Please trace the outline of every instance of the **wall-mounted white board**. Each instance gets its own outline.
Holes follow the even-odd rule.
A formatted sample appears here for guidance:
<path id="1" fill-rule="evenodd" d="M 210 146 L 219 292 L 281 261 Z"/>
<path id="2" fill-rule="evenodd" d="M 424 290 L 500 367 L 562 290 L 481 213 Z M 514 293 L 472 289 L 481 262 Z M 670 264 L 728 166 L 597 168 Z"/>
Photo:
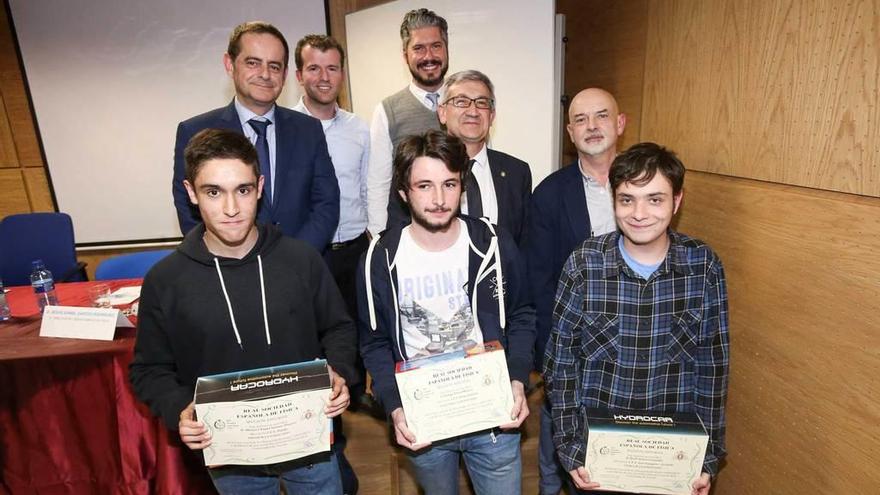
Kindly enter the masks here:
<path id="1" fill-rule="evenodd" d="M 229 103 L 234 91 L 221 62 L 233 26 L 248 20 L 266 20 L 282 30 L 290 46 L 290 66 L 296 41 L 307 33 L 326 33 L 327 23 L 324 0 L 263 0 L 255 3 L 232 0 L 10 0 L 11 10 L 51 180 L 59 210 L 71 214 L 78 243 L 108 243 L 180 237 L 171 192 L 173 150 L 176 127 L 179 121 Z M 300 92 L 292 67 L 279 104 L 292 107 L 299 100 Z"/>
<path id="2" fill-rule="evenodd" d="M 559 119 L 562 70 L 557 54 L 561 51 L 561 34 L 556 33 L 555 2 L 551 0 L 399 0 L 351 13 L 346 16 L 346 33 L 350 92 L 354 112 L 369 122 L 375 107 L 383 98 L 405 87 L 411 78 L 404 60 L 399 32 L 401 22 L 406 12 L 423 6 L 446 18 L 449 28 L 450 74 L 460 70 L 477 69 L 487 74 L 495 86 L 497 106 L 490 147 L 516 156 L 530 163 L 534 185 L 557 168 L 560 154 Z"/>

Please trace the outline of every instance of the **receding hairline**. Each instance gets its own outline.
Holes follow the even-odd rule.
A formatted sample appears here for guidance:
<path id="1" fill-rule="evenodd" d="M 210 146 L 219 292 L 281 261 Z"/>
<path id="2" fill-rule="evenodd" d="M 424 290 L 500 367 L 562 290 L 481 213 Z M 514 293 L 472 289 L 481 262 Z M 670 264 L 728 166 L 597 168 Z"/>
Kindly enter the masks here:
<path id="1" fill-rule="evenodd" d="M 589 98 L 593 98 L 597 97 L 604 98 L 609 104 L 604 106 L 604 109 L 613 114 L 620 114 L 619 106 L 613 95 L 609 92 L 603 89 L 594 87 L 582 90 L 572 99 L 569 108 L 569 118 L 576 114 L 572 113 L 577 104 Z"/>

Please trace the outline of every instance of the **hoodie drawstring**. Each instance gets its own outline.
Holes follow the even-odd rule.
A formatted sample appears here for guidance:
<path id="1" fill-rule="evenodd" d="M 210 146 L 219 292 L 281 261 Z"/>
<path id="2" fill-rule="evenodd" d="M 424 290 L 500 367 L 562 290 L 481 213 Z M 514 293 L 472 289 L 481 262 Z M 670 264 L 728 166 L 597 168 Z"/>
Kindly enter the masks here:
<path id="1" fill-rule="evenodd" d="M 257 258 L 260 275 L 260 284 L 262 300 L 262 306 L 266 339 L 268 346 L 271 346 L 271 338 L 269 330 L 267 311 L 267 305 L 265 293 L 264 273 L 260 254 Z"/>
<path id="2" fill-rule="evenodd" d="M 499 320 L 502 334 L 506 326 L 506 313 L 504 301 L 504 284 L 500 251 L 498 240 L 494 227 L 488 219 L 484 218 L 480 218 L 488 227 L 493 237 L 492 237 L 489 248 L 477 274 L 477 283 L 482 278 L 481 274 L 487 260 L 493 255 L 495 259 L 494 269 L 496 273 L 496 293 L 499 311 Z M 473 312 L 476 316 L 476 297 L 474 296 Z"/>
<path id="3" fill-rule="evenodd" d="M 375 304 L 373 298 L 373 293 L 371 279 L 371 262 L 374 250 L 381 236 L 377 234 L 372 239 L 368 248 L 365 260 L 365 265 L 364 269 L 365 275 L 365 282 L 367 294 L 368 310 L 371 330 L 374 331 L 377 329 L 377 324 L 375 310 Z"/>
<path id="4" fill-rule="evenodd" d="M 243 349 L 240 335 L 234 315 L 231 303 L 222 273 L 220 267 L 219 260 L 215 256 L 214 262 L 226 303 L 232 325 L 238 345 Z M 260 276 L 260 284 L 264 322 L 267 344 L 271 347 L 271 339 L 269 329 L 267 313 L 267 308 L 263 269 L 260 254 L 257 257 Z"/>

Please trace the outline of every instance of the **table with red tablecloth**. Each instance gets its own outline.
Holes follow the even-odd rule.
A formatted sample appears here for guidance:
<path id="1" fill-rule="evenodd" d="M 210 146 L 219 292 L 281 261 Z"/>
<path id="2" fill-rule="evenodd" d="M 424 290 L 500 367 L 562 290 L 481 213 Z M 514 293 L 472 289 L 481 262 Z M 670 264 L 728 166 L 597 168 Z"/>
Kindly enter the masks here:
<path id="1" fill-rule="evenodd" d="M 171 494 L 212 493 L 213 489 L 200 459 L 181 444 L 175 432 L 168 432 L 146 407 L 135 399 L 128 380 L 128 366 L 133 356 L 135 329 L 118 329 L 114 341 L 39 337 L 40 319 L 31 287 L 12 287 L 6 295 L 14 316 L 11 321 L 0 322 L 0 493 L 103 494 Z M 60 305 L 88 306 L 88 288 L 93 282 L 56 285 Z M 140 285 L 140 280 L 108 281 L 112 289 Z"/>

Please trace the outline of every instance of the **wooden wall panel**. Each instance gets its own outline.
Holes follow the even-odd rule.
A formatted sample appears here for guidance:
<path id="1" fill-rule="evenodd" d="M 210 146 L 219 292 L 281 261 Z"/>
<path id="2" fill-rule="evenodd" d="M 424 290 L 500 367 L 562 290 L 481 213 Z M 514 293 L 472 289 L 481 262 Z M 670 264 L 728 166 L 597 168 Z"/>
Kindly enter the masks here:
<path id="1" fill-rule="evenodd" d="M 21 171 L 21 169 L 15 168 L 0 169 L 0 196 L 0 218 L 10 214 L 27 213 L 31 211 Z"/>
<path id="2" fill-rule="evenodd" d="M 614 94 L 621 111 L 627 114 L 628 120 L 627 127 L 617 146 L 622 150 L 640 141 L 646 33 L 647 29 L 647 0 L 626 0 L 611 2 L 600 0 L 557 0 L 557 12 L 566 16 L 566 42 L 564 85 L 565 94 L 572 98 L 581 90 L 590 87 L 601 87 Z M 576 152 L 566 133 L 563 152 L 567 162 L 576 159 Z"/>
<path id="3" fill-rule="evenodd" d="M 19 165 L 37 167 L 44 166 L 36 135 L 32 112 L 27 96 L 13 40 L 11 28 L 4 9 L 0 9 L 0 94 L 3 98 L 6 116 L 12 133 Z"/>
<path id="4" fill-rule="evenodd" d="M 880 436 L 880 388 L 874 378 L 880 371 L 880 325 L 875 316 L 880 310 L 880 199 L 720 176 L 726 174 L 868 194 L 877 194 L 878 104 L 876 2 L 839 2 L 651 0 L 640 12 L 638 2 L 606 3 L 558 0 L 559 10 L 569 18 L 566 87 L 600 85 L 614 92 L 632 122 L 641 116 L 641 129 L 627 128 L 624 144 L 653 139 L 679 152 L 689 169 L 716 173 L 689 172 L 678 228 L 710 243 L 724 258 L 729 283 L 732 332 L 731 386 L 728 408 L 728 461 L 717 481 L 713 494 L 874 493 L 880 477 L 873 453 Z M 632 97 L 631 82 L 641 77 L 642 94 Z M 642 46 L 638 46 L 640 18 L 648 30 Z M 644 65 L 643 76 L 637 71 L 640 59 Z"/>
<path id="5" fill-rule="evenodd" d="M 55 211 L 37 138 L 32 111 L 27 96 L 12 34 L 12 30 L 4 8 L 0 8 L 0 171 L 2 171 L 3 193 L 0 197 L 0 217 L 13 213 L 23 213 L 35 211 Z"/>
<path id="6" fill-rule="evenodd" d="M 880 197 L 880 86 L 880 28 L 877 24 L 880 1 L 790 0 L 651 0 L 649 13 L 642 139 L 673 144 L 685 160 L 701 170 L 728 175 Z"/>
<path id="7" fill-rule="evenodd" d="M 691 172 L 686 177 L 684 202 L 677 229 L 707 241 L 722 257 L 728 278 L 732 345 L 730 394 L 728 408 L 728 462 L 719 479 L 717 494 L 818 493 L 875 493 L 880 482 L 880 469 L 875 461 L 876 444 L 880 443 L 880 383 L 876 378 L 880 372 L 880 324 L 875 316 L 880 312 L 880 234 L 880 200 Z"/>
<path id="8" fill-rule="evenodd" d="M 52 212 L 56 211 L 54 203 L 51 196 L 45 169 L 41 167 L 27 167 L 21 169 L 31 209 L 34 212 Z"/>
<path id="9" fill-rule="evenodd" d="M 15 167 L 19 166 L 17 155 L 15 151 L 15 145 L 10 124 L 6 116 L 6 112 L 2 92 L 0 92 L 0 168 Z"/>
<path id="10" fill-rule="evenodd" d="M 11 26 L 5 8 L 0 8 L 0 72 L 5 72 L 18 70 L 18 60 L 14 57 L 15 51 L 14 43 Z M 11 53 L 13 57 L 9 57 Z"/>
<path id="11" fill-rule="evenodd" d="M 18 159 L 19 165 L 25 167 L 43 167 L 44 163 L 37 138 L 32 112 L 20 71 L 0 73 L 0 92 L 3 96 L 6 114 L 12 133 Z"/>

